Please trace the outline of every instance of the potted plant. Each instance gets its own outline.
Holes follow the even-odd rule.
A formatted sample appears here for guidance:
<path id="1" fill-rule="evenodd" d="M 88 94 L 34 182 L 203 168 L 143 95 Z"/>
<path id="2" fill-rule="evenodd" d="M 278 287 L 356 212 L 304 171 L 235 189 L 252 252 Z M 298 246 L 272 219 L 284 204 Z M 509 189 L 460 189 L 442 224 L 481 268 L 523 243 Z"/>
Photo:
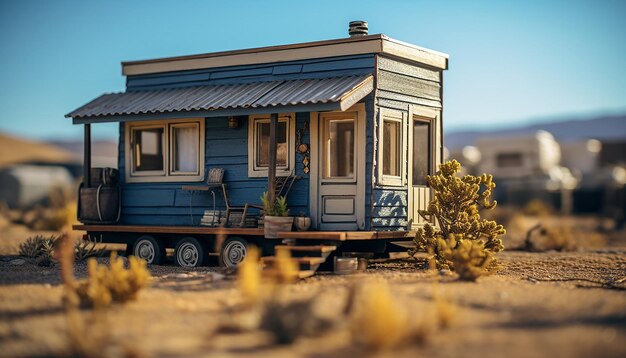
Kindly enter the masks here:
<path id="1" fill-rule="evenodd" d="M 300 216 L 296 217 L 295 220 L 295 226 L 297 231 L 308 231 L 311 225 L 311 218 L 307 216 L 303 213 L 301 213 Z"/>
<path id="2" fill-rule="evenodd" d="M 263 205 L 264 219 L 264 232 L 265 238 L 278 238 L 277 236 L 278 232 L 291 231 L 293 224 L 293 217 L 289 217 L 289 211 L 287 207 L 286 197 L 283 196 L 277 197 L 272 203 L 269 199 L 268 193 L 266 191 L 261 197 Z"/>

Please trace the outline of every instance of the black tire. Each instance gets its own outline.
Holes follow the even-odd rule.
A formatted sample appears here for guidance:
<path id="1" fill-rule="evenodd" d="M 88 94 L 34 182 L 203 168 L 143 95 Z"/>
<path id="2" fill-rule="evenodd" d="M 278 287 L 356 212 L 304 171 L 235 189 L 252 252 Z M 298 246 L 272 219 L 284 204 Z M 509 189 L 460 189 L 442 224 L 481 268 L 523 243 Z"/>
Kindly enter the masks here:
<path id="1" fill-rule="evenodd" d="M 248 242 L 244 239 L 240 237 L 230 237 L 226 240 L 225 240 L 220 249 L 219 261 L 221 266 L 230 268 L 238 266 L 246 257 L 247 253 Z"/>
<path id="2" fill-rule="evenodd" d="M 178 241 L 175 248 L 174 255 L 174 259 L 177 265 L 183 267 L 197 267 L 206 265 L 208 261 L 209 252 L 206 245 L 193 237 L 186 237 Z"/>
<path id="3" fill-rule="evenodd" d="M 145 260 L 149 265 L 157 265 L 161 263 L 166 256 L 165 252 L 165 248 L 162 242 L 148 235 L 144 235 L 136 240 L 132 247 L 132 255 Z"/>

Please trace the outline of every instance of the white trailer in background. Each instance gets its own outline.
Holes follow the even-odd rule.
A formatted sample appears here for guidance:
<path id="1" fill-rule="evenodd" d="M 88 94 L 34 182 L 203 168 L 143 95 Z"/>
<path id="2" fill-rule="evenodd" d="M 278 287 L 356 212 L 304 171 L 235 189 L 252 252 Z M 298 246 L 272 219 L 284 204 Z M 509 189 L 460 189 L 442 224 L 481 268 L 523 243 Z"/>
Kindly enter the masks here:
<path id="1" fill-rule="evenodd" d="M 551 171 L 558 169 L 561 157 L 560 145 L 549 132 L 540 130 L 533 135 L 505 136 L 497 136 L 481 137 L 476 141 L 476 145 L 481 155 L 478 171 L 492 174 L 498 179 L 537 177 L 544 177 L 549 176 Z"/>

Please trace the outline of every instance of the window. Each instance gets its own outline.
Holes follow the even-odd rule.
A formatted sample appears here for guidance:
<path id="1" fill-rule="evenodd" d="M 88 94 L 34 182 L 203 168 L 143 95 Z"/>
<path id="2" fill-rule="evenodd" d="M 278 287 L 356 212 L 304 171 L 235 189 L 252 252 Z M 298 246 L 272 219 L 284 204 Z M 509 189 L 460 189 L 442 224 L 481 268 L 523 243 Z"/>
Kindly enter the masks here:
<path id="1" fill-rule="evenodd" d="M 194 119 L 192 120 L 176 120 L 127 123 L 126 128 L 126 178 L 127 182 L 151 182 L 202 181 L 204 174 L 204 156 L 200 154 L 204 152 L 204 119 Z"/>
<path id="2" fill-rule="evenodd" d="M 414 120 L 413 125 L 413 159 L 412 168 L 413 172 L 412 177 L 412 186 L 427 186 L 426 176 L 431 174 L 432 162 L 432 157 L 430 149 L 431 147 L 431 127 L 430 122 L 425 122 L 417 120 Z"/>
<path id="3" fill-rule="evenodd" d="M 134 154 L 133 171 L 139 174 L 156 175 L 164 174 L 164 157 L 163 153 L 164 131 L 164 125 L 157 127 L 141 127 L 132 129 L 132 140 L 134 147 Z"/>
<path id="4" fill-rule="evenodd" d="M 269 145 L 270 115 L 257 115 L 249 117 L 248 154 L 248 173 L 249 177 L 266 177 L 269 164 Z M 295 155 L 295 144 L 294 140 L 295 134 L 295 114 L 280 114 L 276 130 L 277 150 L 277 164 L 276 173 L 280 176 L 285 176 L 290 174 L 294 167 Z"/>
<path id="5" fill-rule="evenodd" d="M 381 122 L 378 133 L 378 182 L 380 185 L 401 186 L 405 184 L 405 168 L 406 164 L 404 143 L 406 143 L 404 126 L 405 127 L 404 113 L 402 112 L 385 109 L 380 109 L 380 114 Z"/>
<path id="6" fill-rule="evenodd" d="M 324 169 L 324 178 L 349 179 L 354 178 L 355 168 L 355 126 L 354 119 L 329 119 L 324 122 L 324 160 L 325 164 Z"/>
<path id="7" fill-rule="evenodd" d="M 521 167 L 523 164 L 523 157 L 521 153 L 501 153 L 496 155 L 496 159 L 497 167 L 502 168 Z"/>
<path id="8" fill-rule="evenodd" d="M 171 149 L 172 147 L 171 175 L 197 175 L 199 162 L 199 123 L 183 123 L 181 124 L 174 124 L 170 125 L 172 142 Z"/>

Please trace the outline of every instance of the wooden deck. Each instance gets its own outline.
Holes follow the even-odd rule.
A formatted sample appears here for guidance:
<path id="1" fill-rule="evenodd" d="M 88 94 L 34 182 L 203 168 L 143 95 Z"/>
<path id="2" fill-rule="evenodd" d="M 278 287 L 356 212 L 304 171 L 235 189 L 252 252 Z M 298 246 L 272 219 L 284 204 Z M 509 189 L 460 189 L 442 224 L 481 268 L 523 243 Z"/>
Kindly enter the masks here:
<path id="1" fill-rule="evenodd" d="M 264 230 L 257 228 L 231 228 L 217 227 L 195 226 L 156 226 L 134 225 L 74 225 L 73 229 L 77 231 L 100 232 L 111 232 L 171 234 L 223 235 L 264 236 Z M 339 241 L 360 240 L 387 239 L 399 240 L 406 239 L 411 239 L 415 237 L 415 233 L 410 231 L 317 231 L 297 232 L 280 232 L 278 235 L 280 239 L 319 240 Z"/>
<path id="2" fill-rule="evenodd" d="M 218 235 L 236 235 L 259 236 L 264 236 L 264 230 L 257 228 L 229 228 L 217 227 L 195 226 L 151 226 L 129 225 L 74 225 L 73 229 L 77 231 L 102 232 L 114 232 L 137 233 L 178 234 Z"/>

